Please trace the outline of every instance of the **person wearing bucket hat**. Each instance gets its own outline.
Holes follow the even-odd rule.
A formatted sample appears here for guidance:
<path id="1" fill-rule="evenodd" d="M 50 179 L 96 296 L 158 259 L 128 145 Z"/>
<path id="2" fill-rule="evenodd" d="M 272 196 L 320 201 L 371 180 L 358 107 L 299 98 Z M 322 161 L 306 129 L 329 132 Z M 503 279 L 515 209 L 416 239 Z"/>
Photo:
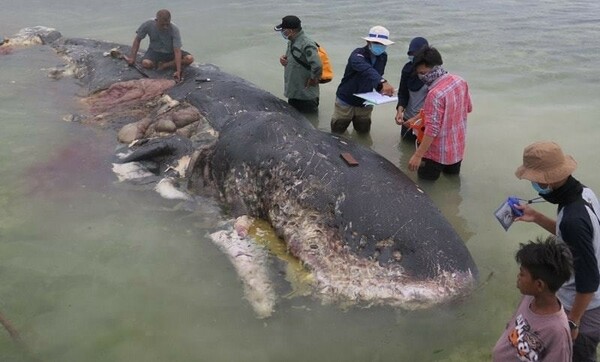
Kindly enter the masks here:
<path id="1" fill-rule="evenodd" d="M 288 103 L 299 111 L 305 113 L 317 113 L 319 104 L 319 82 L 322 72 L 322 64 L 318 51 L 316 43 L 307 36 L 301 26 L 301 22 L 299 18 L 293 15 L 289 15 L 282 18 L 282 22 L 274 27 L 274 30 L 281 33 L 282 37 L 287 41 L 287 47 L 286 54 L 281 56 L 279 60 L 281 65 L 284 66 L 284 96 L 288 99 Z"/>
<path id="2" fill-rule="evenodd" d="M 419 178 L 433 181 L 437 180 L 442 172 L 449 175 L 459 175 L 466 146 L 467 115 L 473 110 L 467 82 L 459 76 L 449 73 L 442 67 L 443 61 L 440 53 L 436 48 L 429 46 L 423 46 L 414 56 L 413 64 L 418 78 L 429 88 L 423 105 L 422 119 L 424 128 L 423 137 L 409 161 L 408 167 L 410 171 L 417 171 Z"/>
<path id="3" fill-rule="evenodd" d="M 522 216 L 515 218 L 515 221 L 534 222 L 566 243 L 574 256 L 574 276 L 561 287 L 557 294 L 567 313 L 573 340 L 573 361 L 596 361 L 596 349 L 600 340 L 600 221 L 598 217 L 600 210 L 600 204 L 594 192 L 572 176 L 577 166 L 576 161 L 570 156 L 565 154 L 557 143 L 549 141 L 539 141 L 524 148 L 522 165 L 518 167 L 515 173 L 517 178 L 530 181 L 535 191 L 545 200 L 558 206 L 556 220 L 547 216 L 527 205 L 517 205 L 523 212 Z"/>
<path id="4" fill-rule="evenodd" d="M 190 65 L 194 60 L 193 56 L 189 53 L 181 49 L 182 43 L 180 33 L 178 28 L 175 24 L 171 23 L 171 15 L 169 11 L 165 9 L 161 9 L 156 14 L 155 18 L 148 20 L 140 25 L 137 30 L 131 49 L 130 56 L 123 56 L 129 65 L 133 65 L 136 61 L 136 57 L 142 40 L 148 35 L 150 40 L 148 48 L 142 59 L 142 66 L 147 69 L 152 69 L 156 67 L 160 70 L 171 68 L 176 68 L 173 76 L 177 82 L 181 80 L 182 66 Z"/>
<path id="5" fill-rule="evenodd" d="M 366 46 L 356 49 L 350 54 L 343 77 L 337 89 L 333 115 L 331 121 L 331 131 L 335 133 L 344 133 L 352 122 L 355 131 L 359 133 L 366 133 L 370 131 L 373 106 L 364 104 L 364 99 L 354 96 L 357 93 L 370 92 L 374 89 L 382 94 L 392 96 L 395 90 L 383 77 L 387 61 L 386 47 L 394 43 L 389 38 L 389 32 L 384 26 L 374 26 L 369 31 L 368 35 L 362 38 L 367 41 Z"/>
<path id="6" fill-rule="evenodd" d="M 401 136 L 403 140 L 411 141 L 415 141 L 416 137 L 404 123 L 413 117 L 417 116 L 423 105 L 428 89 L 428 87 L 420 80 L 415 71 L 413 61 L 415 53 L 425 46 L 429 45 L 426 39 L 422 37 L 415 37 L 410 42 L 407 54 L 409 60 L 403 67 L 401 71 L 401 77 L 398 92 L 398 102 L 396 108 L 397 112 L 395 118 L 396 123 L 401 126 Z"/>

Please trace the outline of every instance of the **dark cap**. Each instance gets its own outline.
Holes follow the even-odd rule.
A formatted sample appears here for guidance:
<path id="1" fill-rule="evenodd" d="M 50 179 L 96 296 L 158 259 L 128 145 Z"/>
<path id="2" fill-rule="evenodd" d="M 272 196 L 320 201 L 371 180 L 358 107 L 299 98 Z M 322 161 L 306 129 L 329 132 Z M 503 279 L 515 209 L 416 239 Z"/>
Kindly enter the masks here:
<path id="1" fill-rule="evenodd" d="M 407 54 L 412 55 L 421 49 L 425 46 L 429 45 L 427 40 L 425 38 L 421 37 L 417 37 L 411 40 Z"/>
<path id="2" fill-rule="evenodd" d="M 281 24 L 275 26 L 274 29 L 276 31 L 280 31 L 283 29 L 296 29 L 301 27 L 301 22 L 299 18 L 293 15 L 289 15 L 284 17 L 283 16 Z"/>

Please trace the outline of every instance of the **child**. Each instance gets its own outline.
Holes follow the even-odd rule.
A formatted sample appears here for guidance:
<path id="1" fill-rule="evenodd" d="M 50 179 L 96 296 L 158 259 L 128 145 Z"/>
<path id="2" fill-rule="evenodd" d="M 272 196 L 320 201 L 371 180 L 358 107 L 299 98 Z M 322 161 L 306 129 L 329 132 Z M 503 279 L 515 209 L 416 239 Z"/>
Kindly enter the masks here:
<path id="1" fill-rule="evenodd" d="M 522 299 L 513 317 L 495 346 L 492 353 L 493 361 L 547 361 L 552 362 L 571 361 L 572 355 L 572 340 L 568 321 L 565 311 L 555 294 L 562 284 L 570 278 L 572 270 L 572 256 L 567 246 L 563 242 L 558 242 L 554 236 L 550 236 L 544 240 L 539 237 L 535 243 L 531 241 L 527 244 L 520 244 L 520 248 L 516 255 L 516 260 L 520 265 L 520 271 L 517 277 L 517 287 L 523 295 Z"/>

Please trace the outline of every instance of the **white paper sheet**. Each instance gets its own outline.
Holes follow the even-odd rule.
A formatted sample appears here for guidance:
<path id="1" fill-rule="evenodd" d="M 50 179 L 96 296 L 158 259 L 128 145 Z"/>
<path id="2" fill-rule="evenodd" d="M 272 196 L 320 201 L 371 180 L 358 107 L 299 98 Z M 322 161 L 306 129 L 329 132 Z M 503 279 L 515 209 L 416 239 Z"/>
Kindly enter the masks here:
<path id="1" fill-rule="evenodd" d="M 371 92 L 355 94 L 354 95 L 356 96 L 365 99 L 365 103 L 374 105 L 378 105 L 393 102 L 397 102 L 399 97 L 395 96 L 389 96 L 383 95 L 375 91 Z"/>

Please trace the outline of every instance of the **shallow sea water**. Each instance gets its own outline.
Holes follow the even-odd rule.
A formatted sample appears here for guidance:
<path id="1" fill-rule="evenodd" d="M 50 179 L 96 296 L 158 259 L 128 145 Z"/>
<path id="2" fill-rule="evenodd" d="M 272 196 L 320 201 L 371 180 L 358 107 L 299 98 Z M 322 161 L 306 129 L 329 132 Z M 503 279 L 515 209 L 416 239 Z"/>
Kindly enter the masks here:
<path id="1" fill-rule="evenodd" d="M 194 54 L 198 63 L 213 63 L 282 98 L 282 70 L 277 60 L 286 43 L 271 29 L 285 14 L 299 15 L 307 33 L 327 48 L 337 76 L 332 83 L 322 86 L 320 115 L 310 121 L 327 132 L 335 93 L 349 52 L 360 45 L 370 25 L 386 25 L 396 43 L 390 47 L 386 78 L 397 84 L 410 38 L 423 35 L 441 51 L 447 69 L 467 79 L 475 108 L 469 119 L 467 153 L 460 179 L 442 177 L 436 184 L 421 184 L 464 239 L 480 269 L 481 285 L 468 299 L 429 311 L 405 312 L 389 308 L 345 309 L 294 294 L 284 275 L 278 281 L 280 299 L 273 317 L 258 321 L 244 296 L 234 268 L 206 236 L 221 226 L 224 217 L 213 199 L 201 199 L 192 212 L 175 201 L 164 200 L 148 188 L 118 184 L 110 169 L 110 158 L 117 143 L 110 132 L 63 121 L 63 116 L 78 111 L 78 89 L 71 80 L 53 81 L 46 77 L 47 69 L 62 62 L 42 47 L 0 57 L 0 312 L 9 318 L 24 338 L 25 350 L 16 346 L 5 331 L 0 329 L 0 361 L 389 361 L 485 361 L 519 299 L 514 258 L 518 243 L 544 233 L 533 225 L 517 224 L 505 233 L 492 214 L 507 195 L 534 197 L 530 185 L 513 177 L 524 146 L 539 139 L 554 139 L 580 163 L 575 176 L 600 193 L 600 177 L 595 171 L 597 161 L 600 67 L 596 57 L 600 50 L 599 4 L 593 0 L 543 1 L 381 1 L 377 6 L 352 0 L 282 2 L 209 1 L 170 1 L 173 20 L 182 30 L 184 48 Z M 52 26 L 68 37 L 87 37 L 131 44 L 136 27 L 164 4 L 156 1 L 61 1 L 59 5 L 33 0 L 2 4 L 0 35 L 8 36 L 27 26 Z M 370 137 L 349 136 L 378 152 L 405 171 L 414 145 L 400 142 L 392 104 L 376 107 Z M 553 206 L 542 204 L 539 208 L 552 214 Z"/>

